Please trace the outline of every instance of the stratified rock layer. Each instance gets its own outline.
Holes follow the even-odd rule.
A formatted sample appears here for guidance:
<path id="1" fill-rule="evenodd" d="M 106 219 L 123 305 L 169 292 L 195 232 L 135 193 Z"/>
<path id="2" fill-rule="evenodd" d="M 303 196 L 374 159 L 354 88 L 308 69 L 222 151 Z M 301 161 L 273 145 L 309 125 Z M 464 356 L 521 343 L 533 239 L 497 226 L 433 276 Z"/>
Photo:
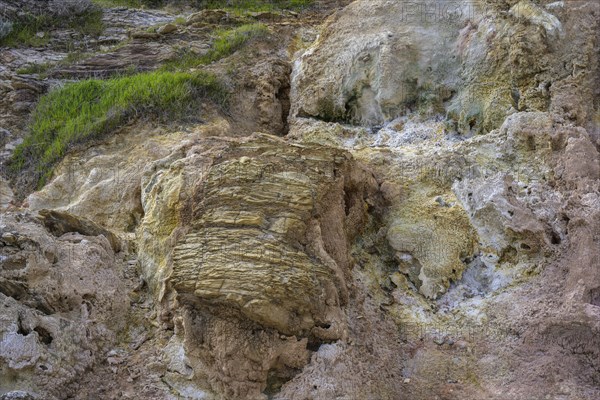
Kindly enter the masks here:
<path id="1" fill-rule="evenodd" d="M 325 13 L 318 6 L 307 13 L 250 13 L 245 21 L 266 20 L 273 35 L 207 67 L 235 89 L 227 117 L 208 104 L 179 127 L 137 123 L 71 154 L 56 168 L 53 180 L 19 207 L 23 188 L 0 181 L 0 398 L 88 399 L 92 398 L 242 400 L 290 399 L 399 400 L 521 400 L 528 399 L 595 400 L 600 398 L 600 160 L 598 136 L 598 3 L 589 1 L 439 1 L 423 3 L 376 0 L 320 1 L 318 5 L 336 8 L 320 31 L 315 25 Z M 152 68 L 179 47 L 203 54 L 209 48 L 214 24 L 238 25 L 246 18 L 219 10 L 199 12 L 167 34 L 145 32 L 147 26 L 174 21 L 170 13 L 116 8 L 106 12 L 107 42 L 119 41 L 131 26 L 133 42 L 61 71 L 66 75 L 108 74 L 123 68 L 122 55 L 145 51 L 137 66 Z M 47 87 L 41 76 L 17 77 L 13 71 L 32 59 L 60 61 L 50 49 L 2 50 L 0 114 L 1 159 L 11 156 L 30 108 Z M 254 131 L 288 135 L 285 139 Z"/>
<path id="2" fill-rule="evenodd" d="M 341 307 L 348 302 L 348 279 L 353 263 L 349 253 L 349 242 L 361 229 L 377 186 L 370 174 L 355 164 L 347 152 L 316 146 L 291 144 L 274 137 L 263 135 L 239 141 L 217 141 L 200 143 L 187 149 L 185 157 L 175 162 L 158 161 L 144 179 L 142 200 L 146 212 L 139 233 L 143 268 L 149 280 L 162 297 L 176 297 L 179 304 L 186 304 L 201 312 L 216 315 L 235 315 L 284 334 L 321 340 L 338 340 L 346 335 L 346 324 Z"/>

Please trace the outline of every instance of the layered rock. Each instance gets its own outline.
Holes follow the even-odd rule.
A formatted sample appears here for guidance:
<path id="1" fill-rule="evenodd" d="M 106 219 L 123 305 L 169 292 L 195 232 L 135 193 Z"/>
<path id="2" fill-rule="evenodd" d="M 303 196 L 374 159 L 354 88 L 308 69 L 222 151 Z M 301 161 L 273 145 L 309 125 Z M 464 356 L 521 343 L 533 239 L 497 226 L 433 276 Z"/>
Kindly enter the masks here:
<path id="1" fill-rule="evenodd" d="M 105 143 L 97 146 L 78 156 L 68 157 L 55 169 L 55 178 L 42 190 L 32 194 L 26 199 L 31 210 L 51 209 L 61 210 L 85 217 L 97 223 L 120 232 L 133 232 L 143 215 L 140 186 L 141 178 L 148 163 L 166 156 L 184 140 L 202 134 L 203 129 L 189 134 L 175 133 L 165 137 L 160 129 L 152 132 L 144 130 L 116 136 Z M 211 127 L 211 132 L 219 132 L 219 124 Z"/>
<path id="2" fill-rule="evenodd" d="M 409 3 L 359 0 L 330 17 L 318 41 L 294 63 L 290 105 L 287 100 L 289 63 L 266 42 L 257 46 L 260 62 L 245 65 L 241 54 L 211 65 L 210 69 L 238 68 L 223 75 L 236 91 L 228 120 L 202 109 L 203 125 L 156 129 L 140 124 L 66 158 L 47 187 L 29 196 L 28 205 L 40 214 L 2 214 L 0 297 L 7 307 L 0 321 L 0 366 L 12 380 L 0 386 L 6 395 L 86 398 L 319 399 L 472 399 L 515 400 L 539 398 L 598 399 L 600 307 L 600 161 L 592 116 L 598 95 L 592 79 L 597 66 L 596 3 L 505 1 Z M 198 13 L 182 33 L 221 20 L 224 11 Z M 288 105 L 293 109 L 289 135 L 284 139 L 250 132 L 258 129 L 284 135 Z M 11 191 L 0 186 L 1 206 L 16 209 Z M 123 275 L 120 250 L 135 258 Z"/>
<path id="3" fill-rule="evenodd" d="M 176 162 L 173 157 L 159 161 L 144 178 L 142 197 L 145 213 L 138 235 L 142 266 L 148 279 L 171 312 L 178 314 L 175 303 L 189 311 L 181 316 L 186 352 L 198 358 L 196 366 L 209 366 L 208 375 L 215 390 L 226 393 L 231 398 L 257 398 L 265 388 L 269 370 L 281 367 L 298 368 L 306 362 L 306 354 L 294 364 L 289 364 L 277 348 L 282 347 L 293 353 L 295 348 L 306 350 L 307 341 L 296 342 L 304 337 L 312 341 L 335 340 L 345 337 L 347 328 L 342 309 L 348 300 L 348 279 L 353 263 L 349 253 L 349 241 L 360 231 L 370 204 L 376 204 L 373 196 L 376 184 L 368 172 L 356 165 L 347 153 L 332 149 L 290 144 L 265 135 L 235 142 L 219 141 L 188 148 L 185 157 Z M 256 326 L 260 334 L 238 334 L 240 352 L 225 351 L 213 342 L 221 335 L 228 335 L 238 325 Z M 256 358 L 247 352 L 255 345 Z M 290 339 L 279 339 L 279 334 L 283 334 Z"/>
<path id="4" fill-rule="evenodd" d="M 134 69 L 137 71 L 146 71 L 155 69 L 168 60 L 173 59 L 176 55 L 175 50 L 170 46 L 160 43 L 136 40 L 131 43 L 118 48 L 114 52 L 98 54 L 73 65 L 57 68 L 49 74 L 54 78 L 66 79 L 105 78 L 121 73 L 125 73 Z"/>

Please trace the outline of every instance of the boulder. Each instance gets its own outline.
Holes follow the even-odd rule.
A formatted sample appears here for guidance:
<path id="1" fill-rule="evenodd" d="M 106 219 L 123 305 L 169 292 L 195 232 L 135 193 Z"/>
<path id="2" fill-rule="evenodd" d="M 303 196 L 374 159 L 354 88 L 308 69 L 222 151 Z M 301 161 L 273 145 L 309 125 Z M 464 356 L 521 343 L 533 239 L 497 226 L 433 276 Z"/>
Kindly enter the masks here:
<path id="1" fill-rule="evenodd" d="M 140 257 L 146 278 L 165 308 L 181 318 L 187 354 L 198 359 L 197 365 L 210 365 L 209 375 L 217 392 L 234 389 L 252 398 L 259 393 L 275 360 L 269 355 L 281 345 L 277 333 L 317 341 L 340 339 L 346 335 L 347 328 L 343 310 L 349 295 L 349 275 L 354 263 L 349 253 L 351 239 L 361 230 L 376 189 L 372 176 L 343 151 L 315 146 L 293 145 L 270 135 L 257 135 L 243 140 L 212 140 L 187 149 L 184 158 L 176 154 L 157 162 L 144 177 L 142 184 L 142 202 L 145 214 L 137 234 Z M 246 352 L 230 353 L 214 347 L 217 335 L 233 329 L 241 347 L 257 345 L 256 351 L 262 354 L 258 365 Z M 256 344 L 257 336 L 245 330 L 254 325 L 266 334 L 260 345 Z M 252 370 L 251 381 L 240 379 Z M 225 383 L 235 376 L 235 383 Z"/>
<path id="2" fill-rule="evenodd" d="M 58 237 L 68 233 L 75 232 L 87 236 L 104 236 L 109 242 L 114 252 L 118 253 L 122 248 L 121 240 L 113 233 L 91 221 L 85 218 L 76 216 L 67 212 L 62 211 L 41 209 L 39 215 L 45 227 L 54 235 Z"/>

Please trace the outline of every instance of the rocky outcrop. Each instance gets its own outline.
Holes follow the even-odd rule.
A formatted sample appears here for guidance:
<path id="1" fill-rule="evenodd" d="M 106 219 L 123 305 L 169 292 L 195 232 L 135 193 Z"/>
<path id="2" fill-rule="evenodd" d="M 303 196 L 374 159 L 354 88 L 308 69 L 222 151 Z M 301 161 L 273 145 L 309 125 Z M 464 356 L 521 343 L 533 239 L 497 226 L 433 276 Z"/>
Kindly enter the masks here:
<path id="1" fill-rule="evenodd" d="M 441 23 L 430 21 L 423 22 L 420 15 L 422 4 L 356 1 L 329 19 L 322 33 L 313 46 L 299 58 L 294 72 L 293 115 L 301 117 L 312 116 L 327 121 L 346 121 L 358 124 L 378 124 L 395 118 L 417 103 L 417 98 L 425 88 L 436 94 L 443 90 L 450 96 L 459 68 L 459 59 L 447 54 L 453 43 L 456 30 L 466 18 L 449 18 Z M 436 6 L 443 5 L 439 1 Z"/>
<path id="2" fill-rule="evenodd" d="M 498 130 L 463 141 L 438 133 L 439 124 L 429 121 L 415 126 L 411 121 L 405 122 L 397 138 L 387 127 L 374 134 L 364 130 L 310 120 L 300 120 L 293 133 L 299 140 L 350 149 L 355 157 L 372 168 L 387 206 L 385 235 L 366 236 L 363 251 L 378 255 L 365 263 L 389 278 L 390 299 L 381 301 L 406 336 L 407 346 L 420 355 L 410 357 L 411 371 L 400 398 L 427 398 L 428 393 L 447 393 L 449 387 L 462 393 L 448 398 L 526 398 L 567 391 L 574 397 L 588 398 L 594 392 L 597 352 L 590 334 L 597 331 L 598 307 L 589 305 L 595 302 L 598 282 L 596 268 L 599 227 L 595 220 L 599 187 L 600 156 L 588 132 L 560 115 L 538 112 L 512 114 Z M 552 370 L 553 379 L 564 379 L 561 387 L 552 387 L 543 375 L 527 375 L 526 367 L 513 371 L 497 369 L 512 364 L 506 348 L 528 354 L 535 360 L 528 367 L 541 371 L 543 362 L 534 355 L 541 350 L 548 359 L 559 359 L 576 372 L 572 375 L 560 370 Z M 280 399 L 308 393 L 300 382 L 314 380 L 326 373 L 308 368 L 283 388 Z M 351 352 L 341 351 L 335 358 L 337 363 L 350 363 Z M 466 383 L 470 375 L 485 383 L 478 390 Z M 485 357 L 470 361 L 467 350 L 484 352 Z M 438 298 L 428 305 L 412 293 L 418 292 L 426 297 Z M 447 377 L 441 380 L 434 378 L 435 372 L 449 368 Z M 512 382 L 511 394 L 498 390 L 508 381 Z M 316 391 L 315 398 L 327 398 L 326 389 Z M 465 369 L 461 362 L 476 364 L 475 370 Z M 457 357 L 460 362 L 448 364 L 447 357 Z M 424 339 L 433 342 L 432 349 L 422 344 Z M 448 386 L 447 381 L 456 381 L 460 386 Z M 489 356 L 491 364 L 482 361 Z"/>
<path id="3" fill-rule="evenodd" d="M 73 65 L 55 68 L 50 74 L 53 78 L 67 79 L 106 78 L 121 73 L 125 73 L 133 69 L 137 71 L 146 71 L 155 69 L 167 60 L 172 59 L 176 56 L 175 50 L 170 46 L 150 41 L 136 40 L 131 43 L 123 46 L 110 53 L 102 53 L 86 59 Z M 149 35 L 158 35 L 157 33 L 153 33 L 143 32 Z"/>
<path id="4" fill-rule="evenodd" d="M 13 194 L 12 190 L 9 185 L 4 179 L 0 177 L 0 210 L 3 211 L 7 209 L 10 205 L 13 200 Z"/>
<path id="5" fill-rule="evenodd" d="M 518 3 L 474 2 L 391 3 L 386 1 L 356 1 L 330 18 L 318 40 L 298 61 L 294 73 L 293 116 L 318 118 L 327 121 L 341 121 L 364 125 L 379 125 L 415 111 L 425 115 L 448 114 L 455 122 L 460 133 L 487 132 L 500 126 L 508 114 L 518 111 L 552 111 L 565 114 L 582 125 L 592 120 L 592 97 L 597 88 L 594 76 L 598 66 L 598 57 L 594 52 L 598 6 L 591 2 L 555 3 L 544 6 L 524 0 Z"/>
<path id="6" fill-rule="evenodd" d="M 41 221 L 49 232 L 58 237 L 70 232 L 74 232 L 79 233 L 85 236 L 103 236 L 107 239 L 115 253 L 121 252 L 123 246 L 119 237 L 110 231 L 98 225 L 91 221 L 84 218 L 78 217 L 68 213 L 54 210 L 47 210 L 43 209 L 38 212 Z"/>
<path id="7" fill-rule="evenodd" d="M 42 95 L 48 90 L 48 84 L 33 77 L 29 77 L 17 76 L 4 67 L 0 67 L 0 161 L 8 160 L 17 145 L 23 141 L 22 136 L 26 126 L 28 114 L 41 95 Z M 14 58 L 9 52 L 0 51 L 0 60 L 7 63 Z"/>
<path id="8" fill-rule="evenodd" d="M 197 359 L 193 368 L 206 375 L 217 392 L 226 393 L 228 398 L 261 398 L 270 369 L 299 368 L 307 362 L 307 339 L 314 342 L 337 340 L 346 336 L 347 326 L 342 310 L 348 299 L 349 278 L 353 263 L 349 253 L 350 241 L 362 228 L 368 208 L 375 205 L 375 182 L 368 172 L 356 165 L 346 153 L 332 149 L 290 144 L 276 138 L 262 135 L 239 141 L 214 141 L 209 144 L 197 144 L 176 155 L 157 161 L 144 178 L 142 196 L 145 214 L 139 233 L 139 249 L 144 273 L 169 312 L 179 315 L 186 353 Z M 261 334 L 237 333 L 239 341 L 234 347 L 253 348 L 259 359 L 244 350 L 232 353 L 217 344 L 220 336 L 230 336 L 240 325 L 248 328 L 261 325 Z M 209 367 L 208 371 L 198 369 L 202 365 Z"/>
<path id="9" fill-rule="evenodd" d="M 600 344 L 600 160 L 597 123 L 597 5 L 592 2 L 495 1 L 407 3 L 377 0 L 358 0 L 330 15 L 318 38 L 308 49 L 297 51 L 317 35 L 310 25 L 325 12 L 315 6 L 310 17 L 277 12 L 270 26 L 273 35 L 207 67 L 233 89 L 227 116 L 207 104 L 186 123 L 156 127 L 144 122 L 131 125 L 97 143 L 68 155 L 56 168 L 52 181 L 18 207 L 11 188 L 0 179 L 0 309 L 0 394 L 4 398 L 145 398 L 250 399 L 505 400 L 542 399 L 594 400 L 599 398 Z M 173 49 L 186 39 L 191 49 L 205 51 L 213 24 L 242 22 L 242 17 L 215 10 L 195 14 L 172 34 L 157 34 L 81 63 L 83 70 L 112 66 L 114 54 L 133 54 L 136 48 Z M 113 17 L 124 16 L 112 38 L 155 18 L 162 21 L 162 12 L 111 9 Z M 0 81 L 23 91 L 38 78 Z M 5 68 L 14 69 L 27 52 L 16 50 L 2 54 L 15 58 Z M 318 1 L 333 8 L 346 2 Z M 147 66 L 160 65 L 148 52 Z"/>
<path id="10" fill-rule="evenodd" d="M 28 213 L 11 212 L 0 215 L 0 300 L 2 304 L 2 317 L 0 321 L 0 374 L 2 378 L 2 392 L 13 390 L 28 390 L 35 394 L 44 394 L 45 398 L 63 398 L 69 392 L 64 390 L 70 383 L 79 378 L 102 357 L 124 327 L 128 304 L 118 258 L 105 235 L 84 235 L 76 231 L 54 232 L 48 231 L 36 216 Z"/>
<path id="11" fill-rule="evenodd" d="M 55 209 L 86 217 L 98 224 L 120 232 L 132 232 L 139 222 L 143 214 L 140 185 L 146 164 L 166 156 L 185 139 L 201 134 L 204 130 L 187 135 L 183 133 L 169 135 L 165 137 L 159 128 L 152 133 L 142 129 L 125 135 L 118 135 L 102 145 L 97 146 L 78 157 L 68 157 L 55 171 L 56 178 L 42 190 L 31 194 L 27 201 L 31 210 Z M 213 133 L 219 132 L 219 125 L 210 128 Z"/>

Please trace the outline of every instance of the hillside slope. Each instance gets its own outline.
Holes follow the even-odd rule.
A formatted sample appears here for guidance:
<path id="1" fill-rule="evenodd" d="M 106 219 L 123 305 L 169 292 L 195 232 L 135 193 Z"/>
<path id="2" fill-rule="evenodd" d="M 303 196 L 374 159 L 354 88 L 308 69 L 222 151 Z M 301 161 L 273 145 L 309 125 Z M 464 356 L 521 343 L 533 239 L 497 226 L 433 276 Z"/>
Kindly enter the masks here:
<path id="1" fill-rule="evenodd" d="M 463 400 L 594 400 L 600 398 L 600 166 L 599 5 L 592 1 L 439 1 L 411 2 L 380 0 L 201 1 L 87 0 L 31 2 L 0 0 L 0 311 L 0 399 Z"/>

